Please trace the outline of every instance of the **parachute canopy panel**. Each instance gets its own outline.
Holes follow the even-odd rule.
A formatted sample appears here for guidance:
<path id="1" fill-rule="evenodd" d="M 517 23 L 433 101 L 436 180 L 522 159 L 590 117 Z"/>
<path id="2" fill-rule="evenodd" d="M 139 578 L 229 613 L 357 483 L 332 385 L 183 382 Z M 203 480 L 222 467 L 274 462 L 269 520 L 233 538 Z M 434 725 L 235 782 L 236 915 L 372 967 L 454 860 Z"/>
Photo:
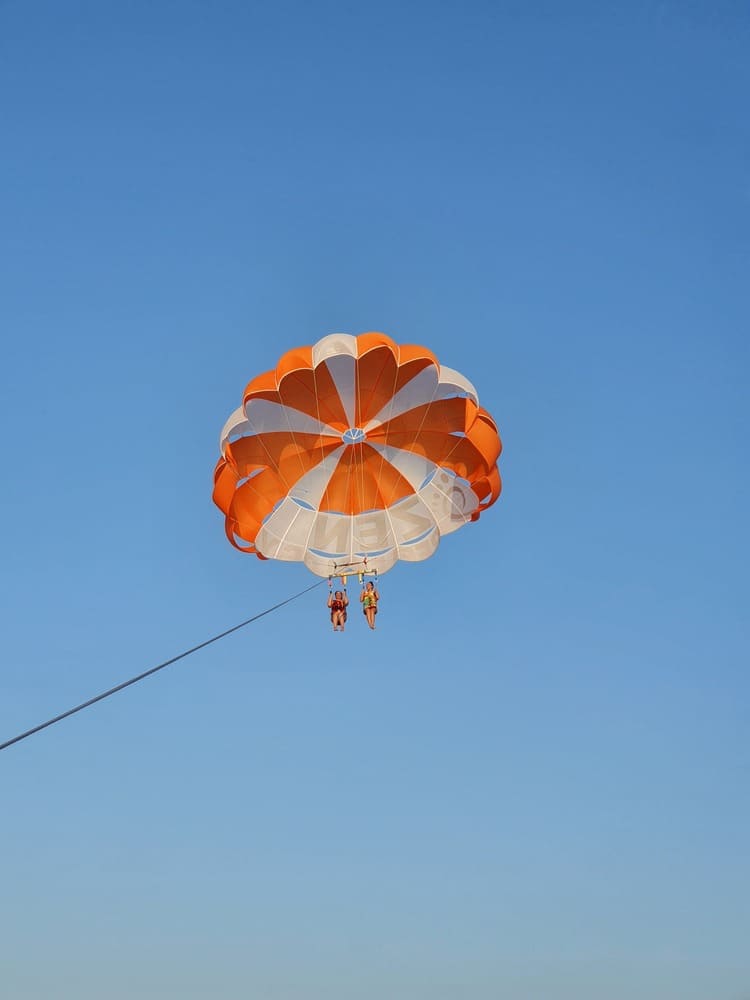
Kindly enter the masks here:
<path id="1" fill-rule="evenodd" d="M 475 387 L 458 372 L 442 366 L 427 348 L 398 344 L 381 332 L 357 335 L 331 334 L 311 347 L 296 348 L 282 355 L 275 369 L 253 379 L 245 389 L 242 404 L 227 420 L 220 437 L 221 456 L 215 468 L 213 500 L 225 515 L 226 535 L 235 547 L 263 558 L 304 562 L 313 573 L 328 577 L 334 564 L 354 563 L 365 558 L 382 574 L 399 560 L 416 561 L 432 556 L 442 536 L 475 519 L 500 496 L 501 482 L 497 464 L 502 446 L 493 418 L 480 405 Z"/>

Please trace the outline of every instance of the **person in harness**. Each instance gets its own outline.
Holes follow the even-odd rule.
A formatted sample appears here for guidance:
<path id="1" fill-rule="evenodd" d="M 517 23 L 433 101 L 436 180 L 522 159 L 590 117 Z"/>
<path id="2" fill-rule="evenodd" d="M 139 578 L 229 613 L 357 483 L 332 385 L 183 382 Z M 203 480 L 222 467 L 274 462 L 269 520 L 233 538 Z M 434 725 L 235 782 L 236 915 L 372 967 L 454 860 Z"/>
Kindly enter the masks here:
<path id="1" fill-rule="evenodd" d="M 339 631 L 343 632 L 347 616 L 347 608 L 349 601 L 345 590 L 343 591 L 337 591 L 332 594 L 329 593 L 327 605 L 330 610 L 330 614 L 333 631 Z"/>
<path id="2" fill-rule="evenodd" d="M 379 594 L 372 581 L 368 581 L 365 587 L 360 594 L 360 600 L 363 606 L 363 611 L 370 629 L 375 629 L 375 616 L 377 613 L 377 604 L 379 600 Z"/>

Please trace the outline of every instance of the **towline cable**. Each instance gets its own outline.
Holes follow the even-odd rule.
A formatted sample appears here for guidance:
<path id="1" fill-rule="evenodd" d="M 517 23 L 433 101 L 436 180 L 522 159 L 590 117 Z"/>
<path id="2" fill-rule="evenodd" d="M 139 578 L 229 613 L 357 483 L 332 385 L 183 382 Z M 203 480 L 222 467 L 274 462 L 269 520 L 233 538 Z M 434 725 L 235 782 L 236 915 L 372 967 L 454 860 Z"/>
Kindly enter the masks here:
<path id="1" fill-rule="evenodd" d="M 309 587 L 240 623 L 157 665 L 28 730 L 0 744 L 1 751 L 41 731 L 126 688 L 237 631 L 299 598 L 327 582 L 325 577 Z"/>

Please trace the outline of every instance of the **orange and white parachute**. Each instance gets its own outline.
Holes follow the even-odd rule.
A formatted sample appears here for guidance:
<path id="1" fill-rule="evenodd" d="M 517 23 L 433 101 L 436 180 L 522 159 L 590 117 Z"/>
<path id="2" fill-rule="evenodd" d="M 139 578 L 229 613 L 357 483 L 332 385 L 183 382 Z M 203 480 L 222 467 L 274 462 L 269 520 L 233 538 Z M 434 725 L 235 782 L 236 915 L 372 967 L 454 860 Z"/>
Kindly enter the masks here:
<path id="1" fill-rule="evenodd" d="M 442 536 L 475 519 L 498 499 L 502 487 L 497 464 L 502 445 L 493 418 L 479 406 L 476 389 L 461 374 L 441 365 L 425 347 L 399 345 L 383 333 L 333 334 L 313 345 L 290 350 L 281 357 L 275 369 L 253 379 L 245 389 L 242 405 L 230 416 L 221 433 L 221 457 L 216 466 L 213 499 L 225 515 L 226 534 L 235 547 L 263 558 L 303 562 L 314 574 L 327 577 L 339 566 L 364 560 L 382 574 L 399 560 L 418 561 L 433 555 Z"/>

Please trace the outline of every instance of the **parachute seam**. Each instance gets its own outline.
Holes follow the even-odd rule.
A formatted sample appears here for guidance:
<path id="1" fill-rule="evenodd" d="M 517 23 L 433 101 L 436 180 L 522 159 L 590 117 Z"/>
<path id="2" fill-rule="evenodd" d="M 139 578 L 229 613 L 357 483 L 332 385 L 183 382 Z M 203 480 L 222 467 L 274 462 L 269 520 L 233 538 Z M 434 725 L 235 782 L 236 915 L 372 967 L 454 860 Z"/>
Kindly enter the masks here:
<path id="1" fill-rule="evenodd" d="M 460 514 L 465 524 L 469 522 L 470 517 L 465 514 L 464 511 L 459 510 L 457 506 L 448 493 L 441 489 L 433 480 L 429 485 L 430 485 L 447 500 L 450 506 Z M 435 521 L 435 525 L 437 528 L 437 521 Z"/>
<path id="2" fill-rule="evenodd" d="M 430 409 L 435 401 L 436 396 L 440 385 L 440 367 L 438 367 L 438 379 L 431 398 L 427 404 L 422 419 L 413 439 L 416 439 L 420 433 L 425 423 Z M 462 440 L 468 440 L 465 438 L 457 438 L 455 443 L 448 453 L 442 459 L 440 464 L 430 459 L 435 468 L 443 468 L 442 462 L 447 462 Z M 486 465 L 483 458 L 471 441 L 468 442 L 474 450 Z M 413 454 L 417 454 L 407 448 L 398 448 L 397 450 Z M 457 398 L 467 399 L 467 394 L 459 395 L 457 392 Z M 453 383 L 444 383 L 453 385 L 461 393 L 461 387 Z M 399 416 L 403 416 L 410 411 L 407 410 Z M 448 437 L 451 436 L 446 432 L 443 436 Z M 386 430 L 386 437 L 388 432 Z"/>
<path id="3" fill-rule="evenodd" d="M 360 366 L 359 337 L 357 337 L 357 355 L 355 367 L 356 404 L 355 421 L 358 427 L 362 417 L 360 374 Z M 361 444 L 352 446 L 360 448 L 359 476 L 361 493 L 359 500 L 358 508 L 360 512 L 364 509 L 365 495 L 365 481 L 364 458 L 363 446 Z"/>
<path id="4" fill-rule="evenodd" d="M 260 443 L 268 458 L 268 467 L 274 470 L 274 462 L 270 451 L 264 439 L 264 432 L 257 430 L 254 423 L 247 415 L 246 406 L 256 397 L 252 397 L 243 404 L 243 409 L 245 410 L 247 422 L 249 426 L 253 431 L 255 437 Z M 276 470 L 281 481 L 288 490 L 289 486 L 285 478 L 281 473 L 280 468 Z M 283 404 L 280 405 L 288 426 L 288 421 Z"/>
<path id="5" fill-rule="evenodd" d="M 428 365 L 421 369 L 402 385 L 397 394 L 394 394 L 394 399 L 390 401 L 391 412 L 395 401 L 395 395 L 400 395 L 417 379 L 425 373 L 429 367 L 437 367 L 434 362 L 430 361 Z M 381 425 L 384 421 L 378 418 L 382 411 L 378 411 L 372 419 Z M 397 416 L 403 416 L 415 407 L 411 406 L 407 409 L 397 414 Z M 392 413 L 390 418 L 392 418 Z"/>
<path id="6" fill-rule="evenodd" d="M 389 400 L 389 412 L 387 420 L 385 421 L 386 425 L 385 437 L 378 476 L 378 483 L 380 480 L 386 459 L 385 455 L 388 444 L 388 438 L 389 430 L 387 425 L 390 420 L 390 412 L 392 410 L 400 366 L 400 349 L 399 356 L 395 358 L 396 363 L 393 384 Z M 383 499 L 384 510 L 388 509 Z"/>
<path id="7" fill-rule="evenodd" d="M 298 446 L 296 440 L 295 434 L 292 428 L 287 409 L 297 409 L 293 407 L 288 407 L 282 400 L 282 405 L 287 425 L 288 431 L 291 436 L 300 465 L 301 474 L 300 479 L 305 473 L 304 464 L 301 456 L 297 451 Z M 281 385 L 286 377 L 287 379 L 292 372 L 286 374 L 277 383 L 277 390 L 279 393 L 279 397 L 281 400 Z M 289 493 L 290 487 L 287 485 L 287 494 Z M 320 421 L 318 417 L 318 422 L 320 426 Z M 295 369 L 295 371 L 299 371 L 299 369 Z M 317 397 L 316 399 L 316 406 L 317 404 Z"/>
<path id="8" fill-rule="evenodd" d="M 320 409 L 317 386 L 317 376 L 315 364 L 312 364 L 312 369 L 315 401 L 316 407 L 316 414 L 319 426 L 323 426 L 320 415 Z M 328 472 L 326 464 L 327 458 L 323 445 L 322 436 L 319 430 L 319 436 L 321 455 L 321 465 L 322 463 L 324 473 Z"/>
<path id="9" fill-rule="evenodd" d="M 322 515 L 318 505 L 318 509 L 314 513 L 315 515 L 311 521 L 309 530 L 308 531 L 305 543 L 305 553 L 307 554 L 310 549 L 310 541 L 316 522 L 317 517 Z M 310 568 L 305 558 L 304 560 L 305 564 Z M 330 476 L 326 486 L 326 490 L 330 480 Z"/>
<path id="10" fill-rule="evenodd" d="M 290 485 L 281 473 L 280 464 L 275 464 L 270 451 L 264 439 L 264 432 L 257 430 L 254 423 L 247 414 L 247 407 L 250 402 L 257 397 L 249 397 L 251 398 L 243 402 L 243 410 L 245 414 L 247 423 L 252 430 L 256 439 L 259 441 L 268 459 L 268 463 L 267 467 L 276 474 L 283 485 L 288 496 Z M 261 520 L 261 526 L 252 541 L 241 535 L 238 536 L 252 545 L 254 553 L 260 552 L 256 544 L 258 532 L 263 529 Z M 294 441 L 294 436 L 289 423 L 289 419 L 286 413 L 286 407 L 280 402 L 280 407 L 287 424 L 288 429 Z M 270 433 L 283 433 L 283 428 L 282 430 Z M 235 497 L 239 488 L 235 488 Z"/>
<path id="11" fill-rule="evenodd" d="M 422 419 L 418 428 L 413 438 L 416 439 L 421 431 L 432 403 L 433 403 L 439 386 L 439 378 L 440 370 L 438 366 L 438 377 L 431 397 L 426 406 Z M 403 451 L 409 454 L 417 454 L 407 448 L 396 447 L 395 451 Z M 401 417 L 404 416 L 416 408 L 413 405 L 398 415 Z M 386 428 L 386 443 L 389 431 Z M 415 495 L 418 495 L 418 491 L 415 491 Z M 419 376 L 420 371 L 415 378 Z M 403 388 L 406 388 L 407 383 Z M 433 464 L 437 466 L 433 461 Z"/>
<path id="12" fill-rule="evenodd" d="M 388 520 L 393 541 L 396 552 L 396 557 L 398 561 L 400 558 L 400 547 L 393 523 L 393 522 L 389 508 L 385 508 L 385 513 Z"/>

